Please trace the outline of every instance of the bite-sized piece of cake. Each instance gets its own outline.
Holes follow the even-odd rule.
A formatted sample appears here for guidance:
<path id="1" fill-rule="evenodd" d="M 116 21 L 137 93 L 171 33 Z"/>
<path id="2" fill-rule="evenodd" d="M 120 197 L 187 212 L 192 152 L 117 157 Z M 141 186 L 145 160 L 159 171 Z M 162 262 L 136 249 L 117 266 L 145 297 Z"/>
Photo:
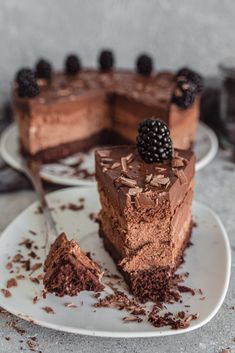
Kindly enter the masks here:
<path id="1" fill-rule="evenodd" d="M 85 290 L 97 292 L 103 290 L 103 285 L 101 283 L 102 273 L 98 264 L 90 259 L 86 254 L 82 252 L 79 246 L 75 240 L 69 241 L 63 232 L 56 240 L 52 246 L 44 265 L 45 274 L 44 279 L 44 285 L 47 292 L 52 293 L 60 297 L 65 295 L 74 296 Z"/>
<path id="2" fill-rule="evenodd" d="M 68 56 L 65 62 L 65 72 L 53 72 L 51 64 L 44 60 L 40 60 L 37 64 L 35 70 L 24 69 L 20 70 L 13 85 L 13 105 L 19 132 L 20 143 L 22 152 L 33 158 L 48 162 L 62 158 L 79 151 L 84 151 L 96 146 L 117 143 L 135 143 L 135 132 L 140 122 L 150 116 L 160 116 L 170 128 L 175 146 L 181 148 L 191 147 L 194 141 L 199 114 L 200 92 L 202 81 L 201 76 L 186 68 L 177 73 L 169 72 L 153 72 L 153 61 L 146 53 L 138 57 L 136 64 L 136 72 L 114 69 L 114 56 L 110 50 L 104 50 L 99 57 L 99 69 L 82 69 L 80 59 L 74 54 Z"/>
<path id="3" fill-rule="evenodd" d="M 150 300 L 164 300 L 167 295 L 172 276 L 181 262 L 182 257 L 189 240 L 192 229 L 192 201 L 194 185 L 195 159 L 194 153 L 190 150 L 183 150 L 173 149 L 169 135 L 169 130 L 163 122 L 155 119 L 147 119 L 139 126 L 139 135 L 137 139 L 137 146 L 120 146 L 101 148 L 96 151 L 96 175 L 101 204 L 101 210 L 99 214 L 100 235 L 103 239 L 105 247 L 109 252 L 123 274 L 133 294 L 143 302 Z"/>

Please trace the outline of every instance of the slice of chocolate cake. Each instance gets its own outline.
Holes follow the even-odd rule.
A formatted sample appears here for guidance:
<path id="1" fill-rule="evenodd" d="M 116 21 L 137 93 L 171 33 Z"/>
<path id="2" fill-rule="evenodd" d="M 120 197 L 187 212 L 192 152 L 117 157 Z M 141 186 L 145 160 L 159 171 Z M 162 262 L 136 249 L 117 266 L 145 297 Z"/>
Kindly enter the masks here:
<path id="1" fill-rule="evenodd" d="M 74 296 L 85 290 L 98 292 L 102 290 L 103 286 L 100 281 L 102 276 L 102 273 L 98 264 L 90 259 L 86 254 L 82 252 L 79 246 L 75 240 L 69 241 L 63 232 L 56 240 L 52 246 L 44 265 L 45 274 L 44 279 L 44 285 L 47 292 L 52 293 L 60 297 L 67 295 Z"/>
<path id="2" fill-rule="evenodd" d="M 105 247 L 109 252 L 123 274 L 133 294 L 143 302 L 150 300 L 164 300 L 169 288 L 172 276 L 181 262 L 184 251 L 188 243 L 192 229 L 192 202 L 194 183 L 195 154 L 189 150 L 173 150 L 168 129 L 162 121 L 151 119 L 147 119 L 140 125 L 137 146 L 120 146 L 100 149 L 96 151 L 96 174 L 102 209 L 99 214 L 100 230 L 100 235 L 103 239 Z"/>

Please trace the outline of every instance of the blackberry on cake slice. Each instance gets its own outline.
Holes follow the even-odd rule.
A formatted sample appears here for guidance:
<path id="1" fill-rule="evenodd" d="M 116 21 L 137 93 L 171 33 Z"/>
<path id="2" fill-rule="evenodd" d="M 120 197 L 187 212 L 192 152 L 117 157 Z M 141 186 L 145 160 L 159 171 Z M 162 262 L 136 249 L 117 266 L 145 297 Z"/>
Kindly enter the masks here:
<path id="1" fill-rule="evenodd" d="M 169 292 L 172 278 L 182 260 L 182 256 L 190 238 L 192 230 L 192 203 L 194 184 L 195 162 L 195 154 L 190 150 L 173 149 L 168 128 L 163 121 L 152 118 L 144 121 L 140 124 L 137 145 L 116 146 L 101 148 L 96 151 L 96 175 L 101 205 L 101 210 L 99 214 L 99 232 L 105 247 L 112 257 L 123 275 L 133 295 L 139 298 L 141 302 L 165 300 Z"/>
<path id="2" fill-rule="evenodd" d="M 77 295 L 82 291 L 93 291 L 98 292 L 103 289 L 103 285 L 101 283 L 102 273 L 98 264 L 92 260 L 83 252 L 81 250 L 77 242 L 73 239 L 69 241 L 63 232 L 56 240 L 52 246 L 44 264 L 44 268 L 45 274 L 43 282 L 44 282 L 45 290 L 50 293 L 53 293 L 57 296 L 62 297 L 66 295 L 73 296 Z"/>

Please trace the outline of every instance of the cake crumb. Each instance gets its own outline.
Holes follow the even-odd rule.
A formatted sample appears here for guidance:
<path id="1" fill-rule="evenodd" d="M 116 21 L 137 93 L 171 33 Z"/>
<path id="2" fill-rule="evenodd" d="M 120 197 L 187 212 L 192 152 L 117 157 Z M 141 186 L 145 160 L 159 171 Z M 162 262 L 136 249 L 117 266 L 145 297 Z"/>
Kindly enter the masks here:
<path id="1" fill-rule="evenodd" d="M 9 289 L 9 288 L 16 287 L 17 286 L 17 282 L 15 278 L 12 278 L 8 280 L 7 283 L 6 287 Z"/>
<path id="2" fill-rule="evenodd" d="M 3 289 L 5 288 L 1 289 L 2 292 L 5 298 L 8 298 L 12 296 L 11 292 L 7 289 Z"/>
<path id="3" fill-rule="evenodd" d="M 65 303 L 64 306 L 70 308 L 77 308 L 77 305 L 73 303 Z"/>
<path id="4" fill-rule="evenodd" d="M 42 311 L 43 310 L 48 314 L 55 314 L 54 310 L 50 307 L 48 306 L 44 306 L 46 307 L 42 307 Z"/>
<path id="5" fill-rule="evenodd" d="M 127 323 L 130 322 L 137 322 L 139 323 L 143 321 L 143 319 L 138 317 L 139 316 L 126 316 L 128 317 L 124 317 L 123 320 L 123 321 Z"/>

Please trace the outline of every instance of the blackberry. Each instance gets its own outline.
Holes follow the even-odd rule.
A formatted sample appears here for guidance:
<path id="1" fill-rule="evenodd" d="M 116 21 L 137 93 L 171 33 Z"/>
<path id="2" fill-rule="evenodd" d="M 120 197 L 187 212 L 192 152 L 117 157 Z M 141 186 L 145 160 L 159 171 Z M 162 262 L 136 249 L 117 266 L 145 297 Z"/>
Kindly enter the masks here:
<path id="1" fill-rule="evenodd" d="M 153 62 L 151 57 L 145 54 L 143 54 L 139 56 L 136 61 L 136 70 L 139 74 L 146 75 L 146 76 L 150 75 L 153 69 Z"/>
<path id="2" fill-rule="evenodd" d="M 71 54 L 72 55 L 68 55 L 65 61 L 65 71 L 67 74 L 68 75 L 76 75 L 81 69 L 81 64 L 80 60 L 77 55 Z"/>
<path id="3" fill-rule="evenodd" d="M 99 66 L 101 71 L 109 71 L 113 68 L 114 64 L 114 58 L 113 53 L 109 50 L 104 50 L 100 53 L 99 60 Z"/>
<path id="4" fill-rule="evenodd" d="M 179 108 L 186 109 L 192 105 L 195 99 L 197 92 L 196 87 L 192 82 L 182 78 L 179 78 L 176 83 L 175 91 L 174 92 L 172 98 L 172 103 L 176 104 Z"/>
<path id="5" fill-rule="evenodd" d="M 177 77 L 180 78 L 185 78 L 193 83 L 196 87 L 196 89 L 197 93 L 201 93 L 203 89 L 204 83 L 203 77 L 199 74 L 192 70 L 186 67 L 182 67 L 177 73 Z"/>
<path id="6" fill-rule="evenodd" d="M 168 128 L 166 124 L 162 121 L 158 119 L 150 118 L 141 122 L 138 129 L 137 144 L 137 148 L 139 153 L 143 160 L 147 163 L 160 163 L 164 161 L 172 159 L 172 141 L 170 137 L 170 133 Z"/>
<path id="7" fill-rule="evenodd" d="M 29 78 L 29 77 L 19 82 L 18 87 L 18 93 L 19 97 L 24 98 L 32 98 L 38 95 L 39 93 L 39 87 L 35 78 Z"/>
<path id="8" fill-rule="evenodd" d="M 27 68 L 23 68 L 19 70 L 16 75 L 15 80 L 18 84 L 28 78 L 33 78 L 31 79 L 35 78 L 34 72 L 31 69 Z"/>
<path id="9" fill-rule="evenodd" d="M 45 80 L 50 80 L 52 75 L 52 68 L 51 64 L 47 61 L 43 59 L 40 59 L 36 64 L 36 77 L 38 78 L 47 79 Z"/>

